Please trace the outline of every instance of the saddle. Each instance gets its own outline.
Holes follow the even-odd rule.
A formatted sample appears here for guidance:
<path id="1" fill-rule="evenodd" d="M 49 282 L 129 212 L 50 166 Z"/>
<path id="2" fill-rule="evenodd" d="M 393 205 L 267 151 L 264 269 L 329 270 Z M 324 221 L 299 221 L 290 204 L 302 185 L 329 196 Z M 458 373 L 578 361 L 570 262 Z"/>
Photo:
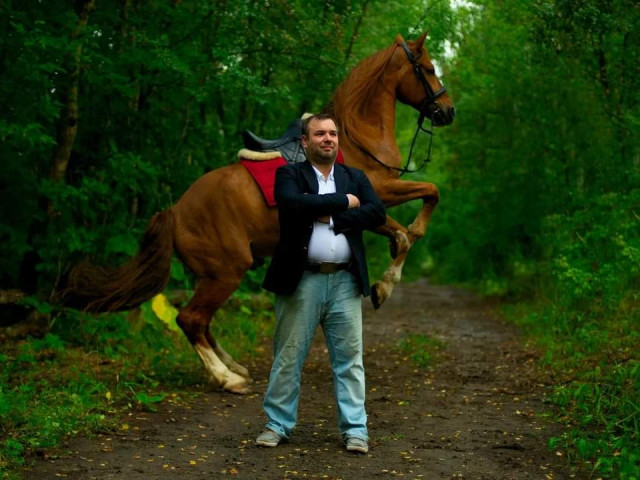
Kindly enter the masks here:
<path id="1" fill-rule="evenodd" d="M 306 155 L 301 143 L 303 119 L 295 119 L 289 125 L 286 131 L 280 138 L 273 140 L 263 139 L 247 129 L 242 133 L 243 141 L 245 148 L 239 151 L 238 157 L 242 159 L 253 160 L 266 160 L 274 158 L 282 157 L 289 163 L 296 163 L 306 161 Z"/>
<path id="2" fill-rule="evenodd" d="M 243 165 L 258 185 L 268 206 L 272 207 L 276 205 L 274 193 L 276 170 L 282 166 L 306 161 L 306 154 L 301 144 L 303 119 L 296 119 L 289 124 L 286 131 L 280 138 L 273 140 L 264 139 L 247 130 L 242 133 L 245 147 L 238 152 L 239 163 Z M 345 163 L 342 152 L 338 150 L 336 162 L 341 164 Z"/>

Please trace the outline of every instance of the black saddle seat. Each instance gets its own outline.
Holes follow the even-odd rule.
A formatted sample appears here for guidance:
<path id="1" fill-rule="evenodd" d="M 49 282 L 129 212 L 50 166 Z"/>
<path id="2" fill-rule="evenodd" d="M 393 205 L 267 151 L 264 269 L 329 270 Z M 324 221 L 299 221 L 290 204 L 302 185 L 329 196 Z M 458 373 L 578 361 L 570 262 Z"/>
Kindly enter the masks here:
<path id="1" fill-rule="evenodd" d="M 289 125 L 286 131 L 279 139 L 273 140 L 264 139 L 247 130 L 243 131 L 243 139 L 245 147 L 254 151 L 262 151 L 277 150 L 280 146 L 293 141 L 300 141 L 302 136 L 302 125 L 303 123 L 301 119 L 294 119 Z"/>
<path id="2" fill-rule="evenodd" d="M 290 163 L 297 163 L 305 160 L 306 158 L 301 142 L 303 121 L 299 118 L 292 121 L 287 128 L 286 132 L 278 139 L 274 140 L 269 140 L 259 137 L 247 129 L 242 133 L 244 145 L 247 149 L 258 152 L 273 151 L 279 151 L 284 158 Z"/>

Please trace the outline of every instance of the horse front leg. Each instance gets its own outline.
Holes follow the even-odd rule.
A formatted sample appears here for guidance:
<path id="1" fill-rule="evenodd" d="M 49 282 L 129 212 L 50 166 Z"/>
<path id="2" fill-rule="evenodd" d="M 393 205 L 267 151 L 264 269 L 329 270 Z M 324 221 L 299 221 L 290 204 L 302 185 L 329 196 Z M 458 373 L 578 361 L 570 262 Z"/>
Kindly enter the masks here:
<path id="1" fill-rule="evenodd" d="M 390 246 L 392 261 L 390 265 L 383 274 L 382 279 L 372 286 L 372 302 L 375 309 L 379 308 L 390 296 L 395 285 L 400 281 L 403 267 L 409 251 L 415 242 L 425 234 L 433 212 L 439 200 L 439 193 L 437 187 L 432 183 L 396 180 L 392 180 L 385 183 L 378 191 L 379 196 L 388 207 L 399 205 L 415 199 L 423 199 L 423 205 L 413 222 L 406 228 L 388 216 L 386 223 L 377 229 L 377 233 L 387 236 L 390 240 Z"/>
<path id="2" fill-rule="evenodd" d="M 375 229 L 374 232 L 387 237 L 389 241 L 390 254 L 392 259 L 396 259 L 399 254 L 409 248 L 408 230 L 403 226 L 387 215 L 385 224 Z"/>
<path id="3" fill-rule="evenodd" d="M 219 307 L 238 287 L 239 281 L 224 282 L 207 278 L 199 280 L 193 297 L 189 303 L 178 315 L 177 322 L 195 349 L 209 375 L 211 384 L 233 393 L 244 394 L 251 392 L 249 385 L 252 381 L 247 369 L 235 362 L 232 358 L 212 336 L 209 329 L 210 322 L 215 312 Z"/>

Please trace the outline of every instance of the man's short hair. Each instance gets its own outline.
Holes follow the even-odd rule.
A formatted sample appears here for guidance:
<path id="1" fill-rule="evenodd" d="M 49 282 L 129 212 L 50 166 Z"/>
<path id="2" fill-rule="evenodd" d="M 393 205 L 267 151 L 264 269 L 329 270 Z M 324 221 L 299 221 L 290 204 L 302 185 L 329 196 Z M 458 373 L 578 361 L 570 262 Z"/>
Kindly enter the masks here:
<path id="1" fill-rule="evenodd" d="M 318 113 L 320 114 L 315 114 L 308 117 L 304 120 L 302 128 L 302 132 L 305 137 L 309 138 L 309 126 L 312 121 L 317 120 L 332 120 L 336 126 L 336 130 L 338 128 L 336 119 L 330 114 L 326 113 Z"/>

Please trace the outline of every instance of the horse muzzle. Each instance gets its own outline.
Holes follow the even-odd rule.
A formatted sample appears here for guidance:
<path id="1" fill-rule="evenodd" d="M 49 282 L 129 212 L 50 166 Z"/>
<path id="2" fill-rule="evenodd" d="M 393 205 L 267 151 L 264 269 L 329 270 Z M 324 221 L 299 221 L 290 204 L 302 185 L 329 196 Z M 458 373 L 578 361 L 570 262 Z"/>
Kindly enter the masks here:
<path id="1" fill-rule="evenodd" d="M 434 126 L 444 126 L 448 125 L 452 123 L 455 117 L 455 108 L 452 106 L 442 106 L 432 103 L 427 108 L 426 116 L 432 121 Z"/>

